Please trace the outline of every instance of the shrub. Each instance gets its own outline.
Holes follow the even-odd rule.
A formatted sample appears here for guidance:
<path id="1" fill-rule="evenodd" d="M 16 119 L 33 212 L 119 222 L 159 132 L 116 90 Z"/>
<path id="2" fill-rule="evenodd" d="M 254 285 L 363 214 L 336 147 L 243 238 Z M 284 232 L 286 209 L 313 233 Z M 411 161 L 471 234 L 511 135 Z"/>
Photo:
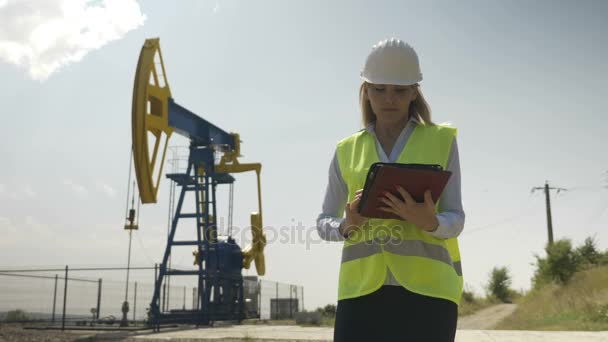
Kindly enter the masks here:
<path id="1" fill-rule="evenodd" d="M 489 282 L 487 286 L 487 290 L 490 295 L 498 299 L 503 302 L 511 302 L 511 296 L 512 290 L 509 288 L 511 284 L 511 277 L 509 274 L 507 267 L 494 267 L 490 274 L 490 278 Z"/>
<path id="2" fill-rule="evenodd" d="M 534 287 L 537 289 L 546 283 L 555 282 L 562 285 L 567 283 L 578 269 L 581 263 L 581 259 L 577 251 L 573 250 L 570 239 L 561 239 L 552 244 L 548 244 L 545 249 L 547 256 L 545 259 L 535 255 L 537 262 L 537 267 L 533 279 Z M 586 248 L 582 248 L 587 252 Z"/>
<path id="3" fill-rule="evenodd" d="M 606 250 L 600 257 L 599 261 L 599 265 L 608 265 L 608 250 Z"/>
<path id="4" fill-rule="evenodd" d="M 323 316 L 328 317 L 335 317 L 336 313 L 336 305 L 332 304 L 327 304 L 326 306 L 317 308 L 315 311 L 320 312 Z"/>
<path id="5" fill-rule="evenodd" d="M 474 294 L 472 292 L 465 290 L 463 290 L 462 294 L 462 298 L 465 302 L 469 303 L 473 303 L 475 300 Z"/>
<path id="6" fill-rule="evenodd" d="M 605 305 L 599 305 L 595 307 L 594 308 L 594 309 L 586 318 L 591 321 L 598 322 L 608 322 L 608 304 L 603 304 Z"/>
<path id="7" fill-rule="evenodd" d="M 7 312 L 5 320 L 8 322 L 14 322 L 27 321 L 31 319 L 27 313 L 23 310 L 19 309 L 18 309 Z"/>
<path id="8" fill-rule="evenodd" d="M 583 244 L 576 249 L 576 257 L 580 260 L 578 260 L 581 264 L 581 266 L 588 267 L 598 266 L 603 256 L 601 252 L 598 251 L 596 244 L 593 238 L 589 237 L 585 239 Z"/>

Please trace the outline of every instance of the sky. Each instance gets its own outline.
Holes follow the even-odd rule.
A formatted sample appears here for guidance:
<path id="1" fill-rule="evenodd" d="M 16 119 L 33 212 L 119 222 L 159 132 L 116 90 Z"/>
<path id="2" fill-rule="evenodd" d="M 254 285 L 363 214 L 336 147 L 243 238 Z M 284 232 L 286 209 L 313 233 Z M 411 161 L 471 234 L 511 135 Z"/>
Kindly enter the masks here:
<path id="1" fill-rule="evenodd" d="M 568 190 L 551 194 L 555 239 L 570 238 L 576 246 L 591 235 L 601 249 L 608 249 L 608 135 L 608 85 L 607 2 L 599 1 L 570 2 L 562 1 L 233 1 L 18 1 L 0 1 L 0 128 L 0 269 L 70 266 L 125 266 L 129 235 L 122 229 L 127 198 L 131 137 L 130 116 L 133 80 L 139 51 L 145 39 L 159 36 L 168 79 L 175 101 L 225 130 L 241 134 L 243 162 L 261 162 L 263 214 L 267 237 L 265 279 L 304 286 L 306 309 L 336 302 L 341 243 L 321 241 L 315 227 L 336 142 L 361 128 L 358 100 L 359 74 L 373 43 L 395 36 L 411 44 L 417 50 L 423 75 L 422 92 L 430 104 L 435 122 L 448 122 L 457 127 L 466 225 L 459 239 L 466 287 L 481 295 L 493 266 L 508 266 L 515 289 L 529 289 L 536 255 L 542 255 L 547 238 L 544 194 L 530 190 L 545 183 Z M 170 181 L 162 180 L 158 203 L 141 206 L 139 230 L 133 234 L 132 265 L 148 266 L 161 260 L 166 241 Z M 257 210 L 255 175 L 237 175 L 234 196 L 234 236 L 243 247 L 249 243 L 249 213 Z M 218 188 L 219 217 L 227 222 L 228 188 Z M 173 264 L 188 267 L 192 262 L 191 250 L 181 250 L 174 253 Z M 174 135 L 168 143 L 183 155 L 187 140 Z M 179 237 L 194 237 L 194 229 L 185 223 L 177 228 Z"/>

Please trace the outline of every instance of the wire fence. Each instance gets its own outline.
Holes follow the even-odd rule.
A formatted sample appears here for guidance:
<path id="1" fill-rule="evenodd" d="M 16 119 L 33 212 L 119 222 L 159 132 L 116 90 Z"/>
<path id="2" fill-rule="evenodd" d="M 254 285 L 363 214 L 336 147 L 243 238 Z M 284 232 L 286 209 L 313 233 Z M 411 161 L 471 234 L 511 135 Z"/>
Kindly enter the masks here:
<path id="1" fill-rule="evenodd" d="M 62 325 L 100 323 L 112 324 L 119 323 L 123 316 L 122 308 L 126 298 L 129 307 L 127 318 L 129 324 L 139 324 L 145 320 L 154 290 L 154 281 L 158 273 L 157 267 L 131 267 L 128 288 L 125 282 L 127 268 L 78 268 L 65 266 L 65 268 L 0 270 L 0 320 L 41 321 Z M 283 319 L 293 319 L 295 313 L 304 310 L 304 290 L 302 286 L 259 279 L 255 276 L 243 276 L 244 298 L 247 318 L 254 318 L 266 320 Z M 197 296 L 196 277 L 166 277 L 161 288 L 160 301 L 161 311 L 184 310 L 198 309 Z"/>

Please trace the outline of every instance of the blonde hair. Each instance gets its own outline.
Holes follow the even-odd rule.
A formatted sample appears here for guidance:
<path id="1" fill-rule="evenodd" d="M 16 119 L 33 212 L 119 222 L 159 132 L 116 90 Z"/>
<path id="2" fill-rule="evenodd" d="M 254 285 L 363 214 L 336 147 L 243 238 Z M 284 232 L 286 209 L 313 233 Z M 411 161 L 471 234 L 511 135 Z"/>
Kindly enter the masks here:
<path id="1" fill-rule="evenodd" d="M 428 103 L 421 92 L 419 84 L 415 84 L 415 87 L 417 94 L 416 98 L 409 104 L 409 117 L 417 118 L 419 122 L 430 125 L 434 125 L 431 119 L 431 111 Z M 364 127 L 365 127 L 371 123 L 376 121 L 376 114 L 374 113 L 369 100 L 365 95 L 366 88 L 370 83 L 364 81 L 360 87 L 359 97 L 362 115 L 362 120 Z"/>

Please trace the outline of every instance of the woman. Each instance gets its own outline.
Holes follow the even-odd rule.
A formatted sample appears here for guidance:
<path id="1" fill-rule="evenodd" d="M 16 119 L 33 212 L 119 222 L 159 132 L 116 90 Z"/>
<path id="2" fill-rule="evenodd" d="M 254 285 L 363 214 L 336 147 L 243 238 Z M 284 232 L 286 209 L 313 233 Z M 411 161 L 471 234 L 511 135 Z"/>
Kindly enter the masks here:
<path id="1" fill-rule="evenodd" d="M 461 201 L 459 161 L 455 128 L 432 124 L 430 110 L 418 85 L 422 78 L 417 55 L 413 48 L 399 39 L 391 38 L 374 45 L 361 74 L 363 81 L 360 90 L 360 98 L 364 129 L 338 142 L 335 154 L 329 170 L 329 180 L 321 213 L 317 220 L 318 231 L 323 240 L 344 241 L 342 252 L 338 291 L 338 301 L 333 341 L 454 341 L 463 281 L 457 238 L 464 226 L 464 214 Z M 416 203 L 403 188 L 395 188 L 402 198 L 386 193 L 383 210 L 397 215 L 402 219 L 369 219 L 361 216 L 357 210 L 366 175 L 371 163 L 385 162 L 439 164 L 453 173 L 436 205 L 427 190 L 424 203 Z"/>

